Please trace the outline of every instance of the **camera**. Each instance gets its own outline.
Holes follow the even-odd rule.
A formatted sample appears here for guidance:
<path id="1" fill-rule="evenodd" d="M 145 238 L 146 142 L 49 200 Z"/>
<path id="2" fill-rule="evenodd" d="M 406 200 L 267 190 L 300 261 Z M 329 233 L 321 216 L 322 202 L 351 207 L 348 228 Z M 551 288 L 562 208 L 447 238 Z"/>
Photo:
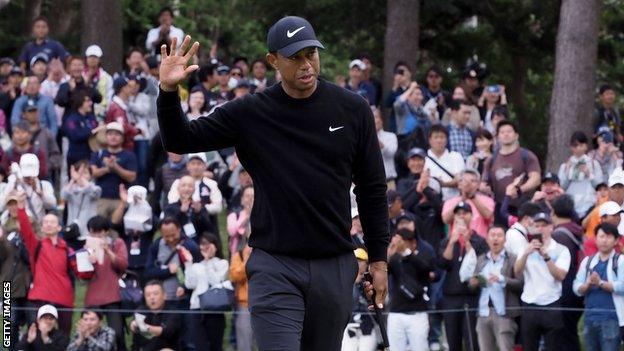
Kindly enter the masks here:
<path id="1" fill-rule="evenodd" d="M 490 93 L 500 93 L 500 85 L 491 85 L 487 87 L 487 91 Z"/>

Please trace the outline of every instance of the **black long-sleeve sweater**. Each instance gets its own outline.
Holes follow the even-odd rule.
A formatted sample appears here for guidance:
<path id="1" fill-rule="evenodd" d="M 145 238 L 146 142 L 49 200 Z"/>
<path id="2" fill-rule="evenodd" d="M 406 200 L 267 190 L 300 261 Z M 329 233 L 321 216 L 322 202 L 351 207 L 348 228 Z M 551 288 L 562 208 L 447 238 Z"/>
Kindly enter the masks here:
<path id="1" fill-rule="evenodd" d="M 367 103 L 359 96 L 324 80 L 319 80 L 316 90 L 309 98 L 297 99 L 288 96 L 279 83 L 262 92 L 231 101 L 216 109 L 211 115 L 189 122 L 182 112 L 177 92 L 161 92 L 157 101 L 159 123 L 165 149 L 177 153 L 200 152 L 234 146 L 240 161 L 254 181 L 255 199 L 251 219 L 252 226 L 250 246 L 272 253 L 309 258 L 331 257 L 354 249 L 349 233 L 351 224 L 349 187 L 353 181 L 366 244 L 371 262 L 386 261 L 386 251 L 389 239 L 387 228 L 388 218 L 385 175 L 372 113 Z"/>

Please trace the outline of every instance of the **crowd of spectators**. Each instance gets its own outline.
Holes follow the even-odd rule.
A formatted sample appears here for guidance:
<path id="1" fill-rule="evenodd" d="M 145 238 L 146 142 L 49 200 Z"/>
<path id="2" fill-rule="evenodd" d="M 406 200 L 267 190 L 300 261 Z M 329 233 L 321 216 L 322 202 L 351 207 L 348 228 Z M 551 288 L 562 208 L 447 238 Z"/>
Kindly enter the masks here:
<path id="1" fill-rule="evenodd" d="M 60 43 L 48 37 L 48 21 L 42 17 L 33 22 L 33 40 L 25 45 L 17 60 L 0 58 L 0 277 L 11 284 L 12 349 L 37 350 L 222 350 L 225 338 L 240 351 L 253 350 L 254 341 L 247 306 L 246 263 L 253 249 L 249 247 L 254 191 L 252 178 L 239 162 L 234 149 L 180 155 L 164 151 L 156 118 L 159 48 L 175 37 L 180 44 L 185 32 L 174 26 L 174 12 L 166 7 L 158 14 L 159 26 L 149 30 L 144 48 L 133 47 L 126 53 L 124 71 L 107 73 L 101 66 L 108 54 L 95 44 L 82 53 L 70 54 Z M 390 244 L 388 251 L 389 295 L 387 321 L 391 350 L 511 350 L 519 344 L 526 350 L 580 350 L 582 337 L 586 350 L 618 350 L 624 333 L 624 280 L 623 239 L 624 172 L 622 165 L 624 142 L 615 89 L 605 83 L 598 90 L 594 133 L 575 132 L 570 137 L 570 157 L 556 169 L 543 171 L 540 160 L 529 148 L 520 146 L 520 131 L 509 114 L 504 84 L 489 81 L 477 63 L 468 65 L 450 91 L 444 90 L 443 71 L 434 64 L 420 78 L 408 62 L 396 62 L 391 92 L 384 97 L 370 56 L 362 55 L 352 60 L 335 82 L 367 100 L 373 112 L 387 179 Z M 219 61 L 215 51 L 179 92 L 188 119 L 210 118 L 210 111 L 229 101 L 263 91 L 280 80 L 279 73 L 270 74 L 266 61 L 238 57 L 230 62 Z M 381 340 L 361 289 L 368 259 L 356 203 L 352 201 L 352 235 L 359 271 L 353 290 L 353 315 L 344 333 L 343 350 L 376 350 Z M 216 291 L 234 295 L 231 333 L 226 335 L 225 310 L 207 310 L 205 297 Z M 77 303 L 86 307 L 72 326 L 72 307 Z M 76 287 L 84 286 L 84 301 L 76 301 Z M 578 333 L 579 319 L 584 315 L 582 334 Z"/>

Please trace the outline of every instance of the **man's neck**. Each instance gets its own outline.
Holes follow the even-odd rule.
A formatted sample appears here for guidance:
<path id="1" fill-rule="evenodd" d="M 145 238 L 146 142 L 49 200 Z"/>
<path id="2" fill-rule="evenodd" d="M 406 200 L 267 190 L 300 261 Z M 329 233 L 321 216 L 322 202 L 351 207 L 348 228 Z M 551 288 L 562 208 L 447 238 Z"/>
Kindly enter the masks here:
<path id="1" fill-rule="evenodd" d="M 29 144 L 31 143 L 23 143 L 25 144 L 17 145 L 19 144 L 14 144 L 13 146 L 17 151 L 24 152 L 29 150 L 31 145 Z"/>
<path id="2" fill-rule="evenodd" d="M 502 249 L 496 252 L 494 251 L 490 251 L 490 254 L 492 258 L 494 261 L 498 260 L 499 256 L 500 257 L 502 250 Z"/>
<path id="3" fill-rule="evenodd" d="M 514 142 L 514 143 L 507 145 L 501 145 L 500 154 L 506 155 L 510 154 L 514 152 L 519 148 L 519 144 L 518 142 Z"/>
<path id="4" fill-rule="evenodd" d="M 440 88 L 440 85 L 435 85 L 437 86 L 432 85 L 428 85 L 428 89 L 430 93 L 434 94 L 438 92 L 439 92 Z"/>
<path id="5" fill-rule="evenodd" d="M 606 252 L 604 252 L 600 251 L 599 254 L 600 260 L 603 261 L 607 260 L 611 255 L 613 251 L 613 249 L 610 250 Z"/>
<path id="6" fill-rule="evenodd" d="M 360 88 L 359 87 L 361 83 L 361 81 L 359 80 L 351 80 L 349 83 L 350 87 L 354 89 Z"/>
<path id="7" fill-rule="evenodd" d="M 316 90 L 318 87 L 318 79 L 315 79 L 314 85 L 312 88 L 305 90 L 299 90 L 288 86 L 288 84 L 282 83 L 282 86 L 284 90 L 284 92 L 292 98 L 297 99 L 302 99 L 310 97 Z"/>
<path id="8" fill-rule="evenodd" d="M 36 132 L 40 130 L 40 124 L 39 122 L 35 122 L 33 123 L 28 123 L 30 124 L 30 128 L 31 132 Z"/>
<path id="9" fill-rule="evenodd" d="M 552 219 L 554 227 L 555 226 L 557 226 L 569 223 L 571 222 L 571 219 L 566 218 L 562 218 L 554 216 L 553 217 Z"/>
<path id="10" fill-rule="evenodd" d="M 43 41 L 44 43 L 46 39 L 45 37 L 43 38 L 36 38 L 35 40 L 36 44 L 40 44 L 39 45 L 43 43 Z"/>
<path id="11" fill-rule="evenodd" d="M 120 145 L 116 146 L 108 146 L 107 149 L 110 153 L 117 153 L 121 151 L 122 150 L 122 146 Z"/>
<path id="12" fill-rule="evenodd" d="M 126 102 L 129 100 L 129 96 L 128 95 L 123 93 L 120 93 L 116 95 L 123 101 Z"/>
<path id="13" fill-rule="evenodd" d="M 446 149 L 447 148 L 441 149 L 434 149 L 432 148 L 431 150 L 436 157 L 440 157 L 445 153 Z"/>

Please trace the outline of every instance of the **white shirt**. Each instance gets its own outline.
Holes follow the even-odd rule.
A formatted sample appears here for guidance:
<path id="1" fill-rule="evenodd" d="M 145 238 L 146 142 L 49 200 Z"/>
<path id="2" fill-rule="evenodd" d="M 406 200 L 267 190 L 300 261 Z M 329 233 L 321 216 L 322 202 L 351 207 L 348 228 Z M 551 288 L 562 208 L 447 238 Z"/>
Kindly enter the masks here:
<path id="1" fill-rule="evenodd" d="M 513 226 L 508 229 L 506 233 L 505 250 L 506 251 L 518 257 L 520 252 L 524 250 L 528 243 L 527 239 L 525 235 L 528 234 L 528 231 L 520 222 L 516 222 Z"/>
<path id="2" fill-rule="evenodd" d="M 160 35 L 161 26 L 154 28 L 150 29 L 147 35 L 145 45 L 148 51 L 153 54 L 156 53 L 157 55 L 160 51 L 156 52 L 152 45 L 159 37 Z M 180 29 L 172 25 L 171 24 L 169 34 L 169 38 L 177 38 L 177 48 L 179 48 L 183 41 L 184 37 L 184 32 Z"/>
<path id="3" fill-rule="evenodd" d="M 457 175 L 465 168 L 464 160 L 461 154 L 457 152 L 445 150 L 439 159 L 430 148 L 427 153 L 429 157 L 434 159 L 443 167 L 452 174 Z M 438 178 L 444 181 L 451 181 L 454 179 L 428 158 L 427 157 L 425 164 L 425 169 L 429 169 L 431 178 Z M 445 201 L 460 194 L 457 188 L 442 187 L 442 193 L 443 201 Z"/>
<path id="4" fill-rule="evenodd" d="M 556 301 L 561 297 L 562 291 L 562 282 L 555 279 L 550 272 L 546 263 L 539 253 L 533 252 L 528 256 L 524 271 L 524 289 L 521 298 L 523 302 L 542 306 L 550 304 Z M 571 257 L 568 249 L 551 238 L 547 252 L 554 264 L 559 268 L 568 271 L 571 263 Z M 525 249 L 521 249 L 518 256 L 523 255 Z"/>
<path id="5" fill-rule="evenodd" d="M 398 144 L 397 140 L 397 136 L 393 133 L 382 130 L 378 130 L 377 134 L 379 141 L 383 144 L 383 148 L 381 148 L 381 152 L 386 176 L 386 179 L 393 179 L 397 177 L 394 158 L 396 153 Z"/>

